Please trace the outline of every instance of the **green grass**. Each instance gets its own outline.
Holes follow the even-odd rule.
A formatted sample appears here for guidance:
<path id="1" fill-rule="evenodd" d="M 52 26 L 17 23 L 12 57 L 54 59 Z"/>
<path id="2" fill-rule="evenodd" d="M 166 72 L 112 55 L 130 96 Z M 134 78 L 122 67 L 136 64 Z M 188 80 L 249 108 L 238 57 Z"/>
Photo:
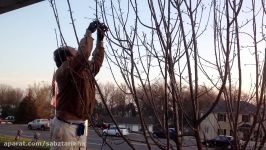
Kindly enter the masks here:
<path id="1" fill-rule="evenodd" d="M 0 136 L 0 150 L 2 146 L 3 147 L 8 147 L 8 144 L 10 144 L 9 146 L 13 147 L 15 149 L 22 149 L 26 150 L 29 149 L 29 150 L 33 148 L 33 146 L 27 146 L 30 144 L 35 144 L 33 143 L 32 143 L 32 139 L 23 137 L 22 136 L 19 140 L 15 141 L 15 136 L 1 135 Z M 51 148 L 47 145 L 50 145 L 45 141 L 38 141 L 38 145 L 40 143 L 43 145 L 41 146 L 34 146 L 34 149 L 43 150 L 48 150 Z"/>

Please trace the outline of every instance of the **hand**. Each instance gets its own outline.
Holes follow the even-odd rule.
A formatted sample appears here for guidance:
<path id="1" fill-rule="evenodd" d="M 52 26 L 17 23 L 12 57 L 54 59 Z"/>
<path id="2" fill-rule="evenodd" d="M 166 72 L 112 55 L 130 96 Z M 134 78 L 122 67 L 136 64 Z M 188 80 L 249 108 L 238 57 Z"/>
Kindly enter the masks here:
<path id="1" fill-rule="evenodd" d="M 96 31 L 97 28 L 100 23 L 97 19 L 96 21 L 91 22 L 88 28 L 86 29 L 88 30 L 92 33 Z"/>
<path id="2" fill-rule="evenodd" d="M 103 41 L 104 35 L 107 30 L 108 32 L 108 28 L 104 23 L 100 23 L 97 29 L 97 41 L 99 42 Z"/>

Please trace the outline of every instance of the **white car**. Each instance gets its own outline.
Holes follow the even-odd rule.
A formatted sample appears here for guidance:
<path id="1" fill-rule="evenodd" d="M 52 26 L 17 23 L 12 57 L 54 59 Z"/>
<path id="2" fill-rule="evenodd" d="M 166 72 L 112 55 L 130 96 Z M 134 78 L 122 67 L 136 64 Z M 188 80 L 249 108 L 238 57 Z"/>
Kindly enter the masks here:
<path id="1" fill-rule="evenodd" d="M 36 119 L 28 123 L 28 129 L 39 129 L 43 130 L 50 129 L 50 123 L 49 119 Z"/>
<path id="2" fill-rule="evenodd" d="M 5 124 L 11 124 L 15 121 L 15 117 L 13 116 L 7 116 L 7 117 L 3 119 L 4 118 L 0 118 L 0 124 L 4 123 Z"/>
<path id="3" fill-rule="evenodd" d="M 14 122 L 15 121 L 15 117 L 13 116 L 8 116 L 4 119 L 9 122 Z"/>
<path id="4" fill-rule="evenodd" d="M 107 135 L 120 136 L 120 134 L 117 128 L 115 127 L 111 127 L 103 130 L 103 135 Z M 123 135 L 128 135 L 129 133 L 128 129 L 124 128 L 119 128 L 119 129 Z"/>

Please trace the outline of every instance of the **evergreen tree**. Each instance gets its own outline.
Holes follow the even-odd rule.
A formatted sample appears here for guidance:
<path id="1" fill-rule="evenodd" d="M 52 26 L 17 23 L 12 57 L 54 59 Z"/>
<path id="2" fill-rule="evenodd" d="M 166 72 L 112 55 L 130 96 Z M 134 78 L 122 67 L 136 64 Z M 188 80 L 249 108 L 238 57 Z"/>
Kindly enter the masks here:
<path id="1" fill-rule="evenodd" d="M 37 115 L 36 113 L 36 109 L 34 99 L 32 95 L 32 93 L 30 90 L 28 93 L 23 99 L 19 106 L 15 115 L 16 119 L 16 122 L 19 123 L 28 123 L 28 122 L 33 120 L 36 119 Z"/>

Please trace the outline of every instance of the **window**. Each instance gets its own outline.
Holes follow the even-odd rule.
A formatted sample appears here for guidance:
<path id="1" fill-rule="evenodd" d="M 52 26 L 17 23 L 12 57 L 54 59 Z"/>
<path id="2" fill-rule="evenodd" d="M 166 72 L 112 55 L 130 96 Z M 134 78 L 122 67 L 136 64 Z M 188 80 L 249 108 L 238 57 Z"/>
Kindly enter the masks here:
<path id="1" fill-rule="evenodd" d="M 218 129 L 218 135 L 226 135 L 226 129 Z"/>
<path id="2" fill-rule="evenodd" d="M 233 130 L 230 130 L 230 136 L 234 135 L 233 134 Z"/>
<path id="3" fill-rule="evenodd" d="M 226 114 L 224 114 L 218 113 L 218 121 L 222 121 L 226 122 Z"/>
<path id="4" fill-rule="evenodd" d="M 242 115 L 242 122 L 249 122 L 250 120 L 250 116 L 248 115 Z"/>
<path id="5" fill-rule="evenodd" d="M 209 127 L 207 126 L 205 126 L 205 133 L 208 133 L 209 131 Z"/>

